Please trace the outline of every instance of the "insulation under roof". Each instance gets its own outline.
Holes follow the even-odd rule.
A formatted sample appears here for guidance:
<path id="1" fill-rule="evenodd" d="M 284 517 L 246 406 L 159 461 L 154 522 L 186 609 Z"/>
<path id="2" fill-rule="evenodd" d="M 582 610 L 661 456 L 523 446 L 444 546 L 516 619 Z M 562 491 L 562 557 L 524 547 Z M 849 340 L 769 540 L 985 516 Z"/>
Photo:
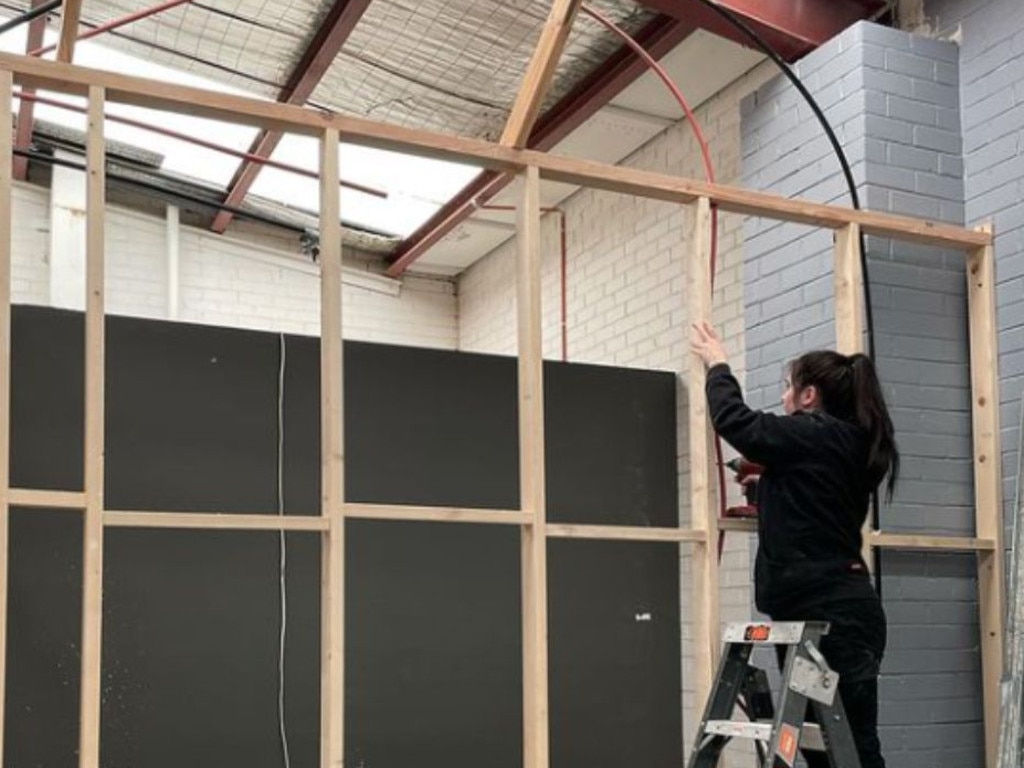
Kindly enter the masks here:
<path id="1" fill-rule="evenodd" d="M 338 112 L 400 125 L 480 138 L 495 138 L 501 133 L 551 5 L 547 0 L 373 0 L 310 99 L 310 103 Z M 336 0 L 195 0 L 104 34 L 100 42 L 153 62 L 188 71 L 264 97 L 276 98 L 297 66 L 314 35 Z M 548 105 L 567 92 L 620 45 L 619 40 L 581 13 L 575 23 L 546 102 Z M 95 27 L 141 10 L 136 0 L 88 0 L 82 5 L 82 27 Z M 652 17 L 650 13 L 625 0 L 590 0 L 592 6 L 634 32 Z M 25 11 L 32 0 L 4 0 L 1 5 L 9 10 Z M 59 16 L 53 15 L 50 25 L 59 27 Z"/>

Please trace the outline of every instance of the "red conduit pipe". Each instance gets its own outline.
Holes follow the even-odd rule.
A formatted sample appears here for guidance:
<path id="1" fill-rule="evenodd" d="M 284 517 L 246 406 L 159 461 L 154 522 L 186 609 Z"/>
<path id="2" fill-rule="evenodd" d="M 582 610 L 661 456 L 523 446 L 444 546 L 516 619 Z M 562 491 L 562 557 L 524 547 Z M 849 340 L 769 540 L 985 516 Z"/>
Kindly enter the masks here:
<path id="1" fill-rule="evenodd" d="M 320 178 L 317 172 L 272 160 L 267 158 L 214 143 L 176 131 L 129 118 L 105 113 L 105 119 L 180 140 L 218 152 L 315 179 Z M 65 102 L 15 90 L 14 97 L 80 113 L 87 113 L 87 108 Z M 351 182 L 341 181 L 340 185 L 375 197 L 387 198 L 389 193 Z"/>
<path id="2" fill-rule="evenodd" d="M 76 36 L 75 41 L 83 41 L 120 27 L 187 3 L 193 0 L 169 0 L 169 1 L 156 6 L 133 13 L 106 23 Z M 55 49 L 58 45 L 52 44 L 35 49 L 27 54 L 31 56 L 41 56 Z"/>
<path id="3" fill-rule="evenodd" d="M 701 152 L 706 179 L 710 183 L 715 183 L 715 174 L 707 142 L 700 125 L 681 91 L 664 69 L 646 50 L 604 15 L 586 5 L 582 5 L 580 10 L 589 15 L 622 39 L 648 66 L 662 81 L 670 91 L 683 110 L 698 142 Z M 716 270 L 717 250 L 717 206 L 712 205 L 711 281 L 713 289 Z"/>
<path id="4" fill-rule="evenodd" d="M 560 237 L 560 333 L 562 362 L 567 362 L 567 250 L 566 217 L 564 210 L 558 207 L 541 207 L 541 211 L 547 213 L 557 213 L 559 217 Z M 479 204 L 475 207 L 488 210 L 515 211 L 516 206 L 493 204 Z"/>
<path id="5" fill-rule="evenodd" d="M 623 40 L 648 66 L 668 88 L 683 110 L 699 144 L 707 181 L 711 184 L 715 182 L 713 165 L 707 143 L 700 126 L 685 97 L 663 68 L 647 51 L 604 15 L 586 5 L 582 5 L 581 10 L 596 20 Z M 720 516 L 724 518 L 726 511 L 726 494 L 724 464 L 722 452 L 721 440 L 716 433 L 714 440 L 719 487 L 719 498 Z M 713 291 L 717 265 L 717 207 L 712 203 L 711 214 L 711 243 L 710 264 L 711 286 Z M 724 532 L 719 531 L 718 558 L 721 559 L 724 545 Z"/>

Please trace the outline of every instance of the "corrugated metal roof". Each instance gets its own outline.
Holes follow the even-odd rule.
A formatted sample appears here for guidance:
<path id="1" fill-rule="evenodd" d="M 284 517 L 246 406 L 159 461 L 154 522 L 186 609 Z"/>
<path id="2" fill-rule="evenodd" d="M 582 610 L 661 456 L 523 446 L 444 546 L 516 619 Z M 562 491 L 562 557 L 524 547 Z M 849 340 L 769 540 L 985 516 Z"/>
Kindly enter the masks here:
<path id="1" fill-rule="evenodd" d="M 504 2 L 497 0 L 418 0 L 414 2 L 374 0 L 310 101 L 378 121 L 480 138 L 496 139 L 501 133 L 551 5 L 543 0 Z M 573 28 L 546 103 L 550 103 L 570 90 L 585 74 L 604 60 L 620 43 L 582 16 Z M 594 3 L 632 30 L 651 17 L 638 9 L 631 2 Z"/>
<path id="2" fill-rule="evenodd" d="M 106 33 L 95 41 L 150 61 L 197 74 L 262 96 L 275 97 L 288 76 L 306 42 L 316 27 L 327 5 L 323 0 L 216 0 L 210 3 L 194 2 L 178 6 Z M 141 11 L 140 3 L 126 0 L 90 0 L 83 4 L 81 19 L 82 27 L 94 27 Z M 21 0 L 20 4 L 27 7 L 29 3 Z"/>

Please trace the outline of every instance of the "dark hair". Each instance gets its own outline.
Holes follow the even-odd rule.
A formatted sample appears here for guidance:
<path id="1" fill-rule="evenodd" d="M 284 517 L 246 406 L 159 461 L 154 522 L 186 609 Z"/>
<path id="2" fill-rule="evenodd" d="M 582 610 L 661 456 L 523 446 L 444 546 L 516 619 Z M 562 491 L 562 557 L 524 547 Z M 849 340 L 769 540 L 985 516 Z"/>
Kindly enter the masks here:
<path id="1" fill-rule="evenodd" d="M 899 471 L 900 457 L 894 437 L 894 430 L 873 362 L 867 355 L 857 354 L 847 356 L 831 351 L 823 350 L 808 352 L 790 363 L 789 371 L 793 387 L 797 391 L 813 385 L 817 390 L 823 410 L 834 417 L 857 424 L 867 430 L 870 439 L 867 467 L 871 481 L 877 486 L 887 474 L 887 498 L 891 499 Z"/>

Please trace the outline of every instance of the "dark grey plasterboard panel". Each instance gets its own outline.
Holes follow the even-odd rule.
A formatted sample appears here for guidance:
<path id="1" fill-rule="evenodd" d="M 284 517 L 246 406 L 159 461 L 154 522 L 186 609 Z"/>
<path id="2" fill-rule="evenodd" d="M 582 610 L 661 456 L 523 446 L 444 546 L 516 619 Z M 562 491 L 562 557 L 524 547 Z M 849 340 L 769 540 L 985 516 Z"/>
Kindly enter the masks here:
<path id="1" fill-rule="evenodd" d="M 521 765 L 521 674 L 518 528 L 349 520 L 347 543 L 346 763 L 368 767 Z M 106 533 L 102 744 L 104 768 L 243 765 L 249 768 L 281 766 L 276 707 L 279 616 L 277 533 L 109 529 Z M 107 336 L 107 505 L 112 508 L 272 513 L 276 508 L 279 336 L 109 317 Z M 681 757 L 678 548 L 656 543 L 554 541 L 549 545 L 552 757 L 557 766 L 679 765 Z M 505 507 L 518 505 L 514 360 L 351 343 L 346 344 L 347 488 L 351 500 Z M 675 379 L 672 375 L 586 366 L 547 365 L 548 469 L 552 519 L 666 525 L 675 521 Z M 7 766 L 73 766 L 77 742 L 82 527 L 75 512 L 15 511 L 12 526 Z M 75 489 L 81 480 L 82 317 L 73 313 L 15 308 L 13 485 Z M 319 731 L 319 541 L 315 533 L 287 535 L 286 711 L 292 766 L 315 765 Z M 318 340 L 285 338 L 285 504 L 287 514 L 315 514 L 319 489 Z"/>

